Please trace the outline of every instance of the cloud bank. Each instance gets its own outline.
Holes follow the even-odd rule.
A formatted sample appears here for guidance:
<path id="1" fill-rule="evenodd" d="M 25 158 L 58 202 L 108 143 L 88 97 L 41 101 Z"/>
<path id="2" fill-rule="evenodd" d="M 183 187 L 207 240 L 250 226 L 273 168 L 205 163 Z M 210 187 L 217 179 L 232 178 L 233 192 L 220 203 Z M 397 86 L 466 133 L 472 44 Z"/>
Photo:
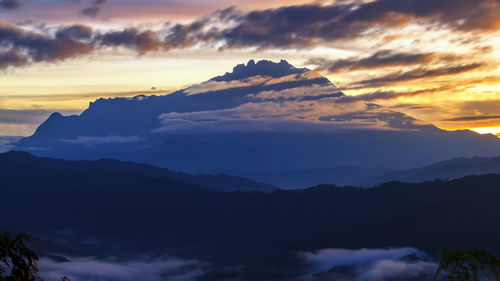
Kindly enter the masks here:
<path id="1" fill-rule="evenodd" d="M 335 249 L 326 249 L 314 252 L 307 252 L 298 254 L 311 265 L 311 272 L 309 277 L 304 277 L 303 280 L 315 281 L 326 280 L 374 281 L 401 280 L 409 281 L 426 280 L 431 278 L 437 269 L 437 264 L 426 260 L 426 254 L 414 248 L 399 248 L 395 249 L 363 249 L 357 250 Z"/>
<path id="2" fill-rule="evenodd" d="M 95 136 L 80 136 L 74 139 L 65 139 L 60 141 L 75 144 L 80 144 L 89 146 L 103 144 L 123 144 L 141 142 L 146 140 L 138 136 L 117 136 L 112 135 L 108 136 L 101 137 Z"/>
<path id="3" fill-rule="evenodd" d="M 198 45 L 217 46 L 221 48 L 271 48 L 278 49 L 303 48 L 365 36 L 380 29 L 399 28 L 413 24 L 446 29 L 462 32 L 493 32 L 500 26 L 497 16 L 500 12 L 500 2 L 493 0 L 464 0 L 456 1 L 440 0 L 436 1 L 424 0 L 417 3 L 394 0 L 378 0 L 365 3 L 346 3 L 338 2 L 328 5 L 313 4 L 282 7 L 245 13 L 231 8 L 219 10 L 188 23 L 170 25 L 161 30 L 148 29 L 137 27 L 129 27 L 119 30 L 95 33 L 92 38 L 66 38 L 62 40 L 50 34 L 36 33 L 5 24 L 0 25 L 0 38 L 5 46 L 26 52 L 25 59 L 33 62 L 54 61 L 85 55 L 95 50 L 105 47 L 121 47 L 134 50 L 141 54 L 153 51 L 188 48 Z M 382 63 L 397 65 L 407 62 L 424 62 L 431 59 L 432 54 L 398 54 L 381 51 L 372 56 L 358 61 L 348 60 L 338 61 L 331 64 L 323 62 L 323 66 L 332 71 L 338 71 L 342 69 L 371 68 Z M 82 14 L 95 17 L 104 1 L 98 0 L 92 2 L 91 7 L 82 10 Z M 5 8 L 17 8 L 17 1 L 3 0 L 0 5 Z M 19 66 L 19 63 L 11 63 L 10 66 Z"/>
<path id="4" fill-rule="evenodd" d="M 302 69 L 302 73 L 274 77 L 266 75 L 258 75 L 231 80 L 217 77 L 208 81 L 188 88 L 183 91 L 186 101 L 190 98 L 198 98 L 206 103 L 210 100 L 209 110 L 202 107 L 198 110 L 192 108 L 186 111 L 176 112 L 167 112 L 159 115 L 161 126 L 152 132 L 159 133 L 212 133 L 245 132 L 338 132 L 349 130 L 369 129 L 374 130 L 418 130 L 424 128 L 417 125 L 416 120 L 405 115 L 379 106 L 364 103 L 370 98 L 359 98 L 345 95 L 336 87 L 323 77 L 312 71 Z M 277 86 L 275 90 L 271 89 L 251 88 L 258 85 Z M 247 65 L 241 67 L 251 69 L 255 64 L 251 60 Z M 233 75 L 243 70 L 237 65 L 234 72 L 226 75 Z M 280 67 L 284 62 L 268 64 Z M 232 102 L 226 101 L 227 97 L 234 97 Z M 370 97 L 376 96 L 370 93 Z"/>
<path id="5" fill-rule="evenodd" d="M 185 260 L 176 258 L 166 257 L 165 258 L 149 259 L 145 259 L 134 261 L 120 261 L 111 259 L 105 260 L 101 260 L 90 258 L 77 258 L 64 262 L 56 261 L 50 258 L 41 258 L 39 263 L 40 275 L 47 280 L 59 280 L 61 276 L 66 276 L 75 281 L 102 280 L 111 281 L 115 280 L 128 281 L 136 280 L 153 281 L 167 280 L 178 281 L 187 281 L 196 280 L 204 274 L 204 269 L 206 265 L 195 260 Z"/>
<path id="6" fill-rule="evenodd" d="M 7 9 L 16 9 L 20 7 L 20 4 L 18 0 L 1 0 L 0 3 L 0 8 Z"/>
<path id="7" fill-rule="evenodd" d="M 107 1 L 105 0 L 93 0 L 90 7 L 85 8 L 80 11 L 80 14 L 86 16 L 93 18 L 94 18 L 97 16 L 101 9 L 101 5 L 105 3 Z"/>
<path id="8" fill-rule="evenodd" d="M 52 257 L 42 257 L 39 263 L 41 276 L 47 280 L 57 280 L 62 276 L 66 276 L 75 281 L 98 280 L 111 281 L 115 280 L 126 281 L 136 280 L 155 281 L 165 280 L 172 281 L 220 280 L 221 276 L 233 276 L 236 272 L 239 280 L 255 280 L 251 273 L 252 269 L 236 265 L 216 265 L 192 259 L 182 259 L 168 256 L 156 258 L 140 257 L 130 260 L 121 260 L 113 258 L 98 259 L 89 257 L 73 258 L 56 258 Z M 301 262 L 302 277 L 298 275 L 282 279 L 273 276 L 270 280 L 286 280 L 319 281 L 333 280 L 348 281 L 385 281 L 392 280 L 411 281 L 424 280 L 432 277 L 437 268 L 437 264 L 426 260 L 426 254 L 416 249 L 410 248 L 397 248 L 393 249 L 364 249 L 356 250 L 334 249 L 326 249 L 313 252 L 301 252 L 297 254 Z"/>

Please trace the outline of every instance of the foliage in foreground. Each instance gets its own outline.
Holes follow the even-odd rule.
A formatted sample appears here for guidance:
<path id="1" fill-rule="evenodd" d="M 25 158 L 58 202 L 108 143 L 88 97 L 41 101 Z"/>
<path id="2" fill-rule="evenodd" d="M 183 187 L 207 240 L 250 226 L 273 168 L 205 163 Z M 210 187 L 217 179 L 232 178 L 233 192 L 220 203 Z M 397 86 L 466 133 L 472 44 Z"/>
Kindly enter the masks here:
<path id="1" fill-rule="evenodd" d="M 467 251 L 459 251 L 441 250 L 437 256 L 441 261 L 433 279 L 435 281 L 479 281 L 483 280 L 498 281 L 500 269 L 500 260 L 486 251 L 479 250 Z M 26 245 L 25 241 L 29 241 L 28 237 L 24 235 L 14 235 L 4 232 L 0 232 L 0 281 L 44 281 L 39 275 L 38 267 L 39 255 Z M 68 277 L 62 277 L 60 281 L 69 281 Z"/>
<path id="2" fill-rule="evenodd" d="M 476 281 L 485 280 L 494 281 L 498 280 L 500 268 L 500 260 L 488 252 L 480 250 L 466 251 L 457 251 L 441 250 L 437 255 L 440 260 L 440 263 L 437 271 L 434 277 L 434 281 L 440 280 L 447 281 Z"/>
<path id="3" fill-rule="evenodd" d="M 39 258 L 36 252 L 32 250 L 26 245 L 25 240 L 28 240 L 28 236 L 20 235 L 13 236 L 7 233 L 0 232 L 0 281 L 17 281 L 21 280 L 26 281 L 41 281 L 41 279 L 38 275 L 38 270 L 37 263 Z"/>

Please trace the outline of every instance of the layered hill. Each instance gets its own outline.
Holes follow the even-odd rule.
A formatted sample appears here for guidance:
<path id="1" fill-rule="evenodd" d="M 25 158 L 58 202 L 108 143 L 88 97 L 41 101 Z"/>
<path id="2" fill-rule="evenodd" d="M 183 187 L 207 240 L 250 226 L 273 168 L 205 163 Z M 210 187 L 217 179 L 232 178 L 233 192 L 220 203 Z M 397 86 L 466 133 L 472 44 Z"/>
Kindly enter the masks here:
<path id="1" fill-rule="evenodd" d="M 458 158 L 440 162 L 427 166 L 401 171 L 393 171 L 369 178 L 361 179 L 355 182 L 359 185 L 371 186 L 390 181 L 400 181 L 412 183 L 427 181 L 431 181 L 436 179 L 449 180 L 471 175 L 500 174 L 500 157 L 473 157 L 471 158 Z"/>
<path id="2" fill-rule="evenodd" d="M 279 172 L 259 172 L 227 171 L 228 174 L 240 176 L 274 185 L 281 188 L 288 189 L 306 188 L 307 187 L 322 184 L 333 184 L 341 186 L 345 186 L 349 185 L 354 186 L 372 187 L 386 182 L 395 181 L 414 183 L 428 181 L 433 181 L 437 179 L 446 180 L 455 179 L 471 175 L 500 174 L 500 157 L 476 157 L 466 158 L 462 157 L 438 162 L 433 164 L 411 169 L 403 170 L 393 170 L 384 168 L 348 167 L 319 168 L 300 170 L 294 170 Z"/>
<path id="3" fill-rule="evenodd" d="M 89 107 L 79 115 L 69 116 L 54 113 L 37 129 L 33 136 L 23 139 L 17 143 L 15 149 L 29 151 L 37 155 L 73 159 L 89 159 L 112 158 L 148 163 L 176 170 L 195 172 L 207 172 L 229 170 L 254 171 L 281 171 L 321 167 L 354 166 L 395 168 L 411 168 L 455 157 L 500 155 L 500 140 L 493 136 L 480 135 L 470 131 L 445 131 L 401 113 L 345 95 L 326 78 L 305 68 L 297 68 L 284 61 L 277 63 L 269 61 L 260 61 L 256 63 L 252 60 L 245 65 L 238 65 L 229 73 L 172 93 L 160 96 L 138 96 L 131 98 L 100 99 L 90 103 Z"/>
<path id="4" fill-rule="evenodd" d="M 155 256 L 171 255 L 217 265 L 219 271 L 202 273 L 212 276 L 201 280 L 287 280 L 308 264 L 296 257 L 298 252 L 332 248 L 350 249 L 371 248 L 414 247 L 432 254 L 441 248 L 462 249 L 483 249 L 499 255 L 500 220 L 497 215 L 500 211 L 498 200 L 500 175 L 490 175 L 467 177 L 449 181 L 437 181 L 412 184 L 393 182 L 371 189 L 325 185 L 294 191 L 276 190 L 272 192 L 222 192 L 200 186 L 191 182 L 165 177 L 146 177 L 142 174 L 130 172 L 128 163 L 115 162 L 73 162 L 35 158 L 27 154 L 11 153 L 0 156 L 2 183 L 0 187 L 0 229 L 15 230 L 41 238 L 46 242 L 34 245 L 44 253 L 74 256 L 84 256 L 130 260 L 144 255 Z"/>
<path id="5" fill-rule="evenodd" d="M 95 161 L 73 161 L 49 158 L 36 157 L 26 152 L 12 151 L 0 154 L 0 168 L 3 174 L 8 174 L 10 179 L 21 178 L 28 172 L 35 186 L 35 182 L 56 187 L 63 187 L 66 183 L 71 185 L 75 182 L 93 186 L 104 186 L 120 184 L 135 184 L 139 190 L 145 182 L 158 179 L 166 179 L 184 184 L 192 185 L 202 189 L 207 189 L 221 191 L 258 191 L 269 192 L 278 188 L 268 184 L 256 182 L 242 177 L 230 176 L 224 174 L 214 175 L 192 175 L 184 173 L 176 173 L 164 168 L 160 168 L 150 165 L 126 162 L 110 159 L 103 159 Z M 6 185 L 16 185 L 15 181 L 10 182 L 6 179 L 2 183 Z"/>
<path id="6" fill-rule="evenodd" d="M 259 172 L 237 171 L 227 171 L 227 174 L 239 176 L 274 185 L 280 188 L 287 189 L 298 189 L 305 188 L 322 184 L 333 184 L 339 186 L 362 186 L 371 187 L 373 182 L 377 182 L 382 176 L 396 174 L 398 171 L 385 168 L 372 168 L 349 166 L 343 167 L 335 167 L 331 168 L 321 167 L 310 169 L 295 170 L 272 172 Z M 392 177 L 386 177 L 387 181 L 392 181 Z"/>

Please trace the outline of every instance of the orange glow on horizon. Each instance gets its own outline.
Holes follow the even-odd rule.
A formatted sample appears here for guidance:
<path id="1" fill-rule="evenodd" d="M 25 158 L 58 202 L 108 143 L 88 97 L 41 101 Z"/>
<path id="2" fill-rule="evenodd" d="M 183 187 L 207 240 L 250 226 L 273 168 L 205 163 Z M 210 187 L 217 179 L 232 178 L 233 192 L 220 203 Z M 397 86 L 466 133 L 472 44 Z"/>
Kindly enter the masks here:
<path id="1" fill-rule="evenodd" d="M 470 128 L 470 130 L 474 131 L 480 134 L 491 134 L 496 136 L 500 138 L 500 126 L 496 126 L 492 127 L 486 127 Z"/>

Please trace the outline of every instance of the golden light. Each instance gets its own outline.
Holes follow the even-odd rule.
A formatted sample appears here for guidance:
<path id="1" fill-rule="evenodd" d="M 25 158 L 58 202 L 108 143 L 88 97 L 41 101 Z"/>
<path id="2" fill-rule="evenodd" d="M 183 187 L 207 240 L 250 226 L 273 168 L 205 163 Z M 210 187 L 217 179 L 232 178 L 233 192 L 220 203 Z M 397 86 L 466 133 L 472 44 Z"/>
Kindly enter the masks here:
<path id="1" fill-rule="evenodd" d="M 500 126 L 495 126 L 497 127 L 485 127 L 471 128 L 470 130 L 474 131 L 480 134 L 492 134 L 498 136 L 500 136 Z"/>

